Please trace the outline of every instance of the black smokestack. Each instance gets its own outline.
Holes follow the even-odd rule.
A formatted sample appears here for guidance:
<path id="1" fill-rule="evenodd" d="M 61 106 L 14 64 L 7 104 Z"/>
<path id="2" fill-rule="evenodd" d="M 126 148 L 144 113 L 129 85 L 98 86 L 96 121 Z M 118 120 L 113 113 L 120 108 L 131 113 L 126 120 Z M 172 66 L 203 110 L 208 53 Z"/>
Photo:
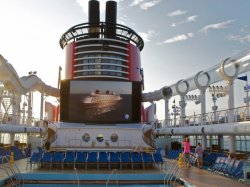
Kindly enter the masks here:
<path id="1" fill-rule="evenodd" d="M 99 1 L 95 0 L 90 0 L 89 3 L 89 16 L 88 16 L 90 27 L 89 32 L 91 37 L 97 37 L 98 39 L 99 35 L 99 31 L 100 29 L 98 28 L 100 21 L 100 16 L 99 5 Z"/>
<path id="2" fill-rule="evenodd" d="M 106 21 L 105 19 L 107 26 L 106 33 L 106 37 L 109 38 L 114 38 L 116 34 L 116 30 L 115 28 L 117 17 L 117 3 L 114 1 L 107 1 L 106 4 Z"/>

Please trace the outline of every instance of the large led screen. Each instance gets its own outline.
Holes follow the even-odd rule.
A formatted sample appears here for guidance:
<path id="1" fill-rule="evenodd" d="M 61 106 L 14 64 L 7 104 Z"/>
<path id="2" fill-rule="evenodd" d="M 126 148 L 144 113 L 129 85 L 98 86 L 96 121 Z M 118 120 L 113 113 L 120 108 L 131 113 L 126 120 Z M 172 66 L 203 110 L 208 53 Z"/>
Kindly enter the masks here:
<path id="1" fill-rule="evenodd" d="M 111 81 L 102 81 L 72 80 L 68 82 L 68 86 L 64 86 L 60 89 L 64 89 L 64 96 L 65 98 L 61 97 L 61 102 L 68 102 L 68 104 L 63 106 L 68 109 L 63 109 L 64 111 L 61 116 L 64 121 L 92 123 L 121 123 L 138 122 L 140 114 L 139 106 L 141 102 L 140 97 L 141 93 L 137 86 L 133 85 L 133 82 Z M 66 91 L 69 94 L 65 94 Z"/>

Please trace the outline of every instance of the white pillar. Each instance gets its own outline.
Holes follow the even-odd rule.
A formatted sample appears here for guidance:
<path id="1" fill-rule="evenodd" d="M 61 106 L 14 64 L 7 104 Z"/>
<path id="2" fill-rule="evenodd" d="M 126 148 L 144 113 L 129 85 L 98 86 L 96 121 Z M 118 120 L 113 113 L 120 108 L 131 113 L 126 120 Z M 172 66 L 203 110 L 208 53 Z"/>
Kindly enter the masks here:
<path id="1" fill-rule="evenodd" d="M 218 135 L 218 140 L 220 147 L 220 149 L 224 149 L 224 142 L 223 135 Z"/>
<path id="2" fill-rule="evenodd" d="M 164 99 L 165 103 L 165 127 L 170 126 L 170 119 L 169 104 L 169 100 L 168 99 Z"/>
<path id="3" fill-rule="evenodd" d="M 15 133 L 10 133 L 10 145 L 12 145 L 13 147 L 14 143 Z"/>
<path id="4" fill-rule="evenodd" d="M 202 146 L 202 149 L 205 150 L 207 146 L 207 137 L 204 133 L 202 136 L 202 144 L 201 142 Z"/>
<path id="5" fill-rule="evenodd" d="M 229 152 L 231 153 L 235 153 L 236 147 L 236 142 L 235 135 L 230 135 L 229 138 L 229 145 L 230 143 Z"/>
<path id="6" fill-rule="evenodd" d="M 44 93 L 41 93 L 41 97 L 40 106 L 40 119 L 42 122 L 43 118 L 43 114 L 44 102 Z"/>
<path id="7" fill-rule="evenodd" d="M 229 108 L 228 115 L 228 122 L 231 123 L 235 121 L 234 118 L 234 78 L 231 78 L 228 82 L 228 96 L 229 94 L 228 101 L 228 110 Z M 235 153 L 236 148 L 235 135 L 230 135 L 229 138 L 229 146 L 230 144 L 229 151 L 231 153 Z"/>
<path id="8" fill-rule="evenodd" d="M 205 89 L 201 89 L 203 90 L 200 90 L 200 95 L 199 97 L 201 105 L 201 125 L 205 125 L 206 123 L 206 107 L 205 94 L 206 90 Z"/>
<path id="9" fill-rule="evenodd" d="M 228 106 L 229 110 L 228 115 L 228 121 L 229 123 L 234 122 L 234 80 L 232 80 L 228 82 L 228 96 L 229 94 L 228 102 Z"/>
<path id="10" fill-rule="evenodd" d="M 31 125 L 32 123 L 32 108 L 33 104 L 32 101 L 33 103 L 32 99 L 33 101 L 32 95 L 33 95 L 31 90 L 28 94 L 28 115 L 27 116 L 28 120 L 27 121 L 28 125 Z"/>
<path id="11" fill-rule="evenodd" d="M 185 126 L 185 117 L 186 119 L 185 110 L 186 104 L 185 100 L 185 96 L 182 96 L 181 94 L 181 99 L 179 103 L 180 107 L 180 114 L 181 122 L 181 126 Z"/>

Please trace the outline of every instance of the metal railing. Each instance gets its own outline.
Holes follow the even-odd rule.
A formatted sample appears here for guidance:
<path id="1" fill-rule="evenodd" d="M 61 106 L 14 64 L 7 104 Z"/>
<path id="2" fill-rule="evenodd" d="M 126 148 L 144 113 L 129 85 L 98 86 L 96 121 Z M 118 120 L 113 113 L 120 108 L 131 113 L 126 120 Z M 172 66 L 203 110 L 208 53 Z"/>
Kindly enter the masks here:
<path id="1" fill-rule="evenodd" d="M 201 114 L 196 114 L 188 116 L 185 117 L 185 122 L 184 126 L 198 126 L 203 124 L 207 125 L 216 124 L 220 124 L 227 123 L 229 122 L 228 117 L 229 112 L 233 110 L 234 111 L 234 115 L 233 122 L 239 122 L 246 121 L 250 121 L 250 108 L 245 107 L 247 106 L 241 106 L 243 107 L 238 107 L 230 109 L 222 110 L 214 112 L 210 112 L 203 115 Z M 176 120 L 176 124 L 174 124 L 174 119 L 170 119 L 169 124 L 166 124 L 166 121 L 164 120 L 160 120 L 161 123 L 166 125 L 165 127 L 179 127 L 183 126 L 181 123 L 181 119 L 178 115 L 178 117 Z"/>
<path id="2" fill-rule="evenodd" d="M 176 159 L 172 161 L 172 163 L 168 169 L 167 171 L 166 169 L 166 174 L 164 178 L 164 186 L 170 184 L 170 183 L 174 178 L 179 171 L 180 170 L 179 168 L 177 159 Z"/>
<path id="3" fill-rule="evenodd" d="M 17 115 L 11 114 L 0 112 L 0 124 L 4 124 L 19 125 L 23 125 L 35 127 L 47 127 L 47 123 L 45 122 L 49 122 L 46 120 L 42 120 L 38 118 L 30 117 L 24 117 L 21 115 Z"/>
<path id="4" fill-rule="evenodd" d="M 110 180 L 113 175 L 116 174 L 116 187 L 118 184 L 118 179 L 117 175 L 118 173 L 118 169 L 113 169 L 109 176 L 109 177 L 106 183 L 106 187 L 107 187 Z"/>
<path id="5" fill-rule="evenodd" d="M 77 170 L 74 166 L 75 175 L 77 183 L 77 186 L 79 187 L 79 179 Z"/>
<path id="6" fill-rule="evenodd" d="M 118 38 L 122 41 L 129 41 L 134 44 L 141 50 L 143 49 L 144 45 L 144 43 L 141 37 L 134 31 L 128 27 L 125 26 L 120 24 L 111 24 L 104 22 L 100 22 L 98 23 L 93 25 L 89 23 L 84 23 L 76 25 L 72 27 L 61 36 L 60 40 L 60 44 L 61 48 L 64 48 L 70 41 L 74 40 L 81 38 L 87 38 L 94 34 L 98 37 L 93 37 L 94 38 L 98 38 L 102 39 L 103 38 L 108 38 L 107 35 L 107 30 L 110 29 L 114 29 L 115 31 L 115 38 Z"/>
<path id="7" fill-rule="evenodd" d="M 11 161 L 6 157 L 8 156 L 1 156 L 0 159 L 0 167 L 1 165 L 0 169 L 3 169 L 8 176 L 8 177 L 11 181 L 12 185 L 15 186 L 14 183 L 13 178 L 14 176 L 15 180 L 19 186 L 23 185 L 24 184 L 24 180 L 20 171 L 15 163 L 15 162 L 11 164 L 9 162 Z M 6 163 L 3 162 L 6 161 Z M 9 169 L 10 173 L 8 171 Z M 17 171 L 17 172 L 15 171 L 16 169 Z"/>

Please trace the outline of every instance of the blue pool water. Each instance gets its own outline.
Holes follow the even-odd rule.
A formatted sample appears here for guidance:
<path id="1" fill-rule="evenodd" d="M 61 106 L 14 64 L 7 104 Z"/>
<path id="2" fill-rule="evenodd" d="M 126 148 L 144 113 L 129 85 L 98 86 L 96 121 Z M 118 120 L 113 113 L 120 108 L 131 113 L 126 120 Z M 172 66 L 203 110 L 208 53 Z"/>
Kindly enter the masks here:
<path id="1" fill-rule="evenodd" d="M 123 187 L 163 187 L 164 185 L 165 184 L 149 184 L 151 183 L 155 183 L 151 181 L 164 181 L 164 178 L 166 174 L 162 173 L 154 174 L 119 174 L 111 176 L 109 175 L 111 174 L 80 174 L 76 175 L 71 173 L 72 174 L 40 173 L 24 173 L 21 178 L 23 178 L 25 182 L 26 181 L 31 181 L 38 184 L 25 184 L 21 186 L 26 187 L 78 187 L 77 181 L 77 177 L 80 181 L 88 181 L 88 183 L 92 183 L 90 182 L 93 181 L 93 184 L 80 184 L 79 187 L 105 187 L 106 185 L 107 184 L 95 184 L 97 180 L 98 181 L 107 181 L 108 179 L 113 180 L 113 181 L 108 184 L 108 186 L 112 187 L 116 186 Z M 134 184 L 119 184 L 119 181 L 128 181 Z M 148 184 L 138 184 L 137 185 L 138 181 L 148 181 Z M 58 181 L 58 184 L 50 184 L 49 185 L 50 181 Z M 64 183 L 64 181 L 72 184 L 61 184 L 59 183 Z M 114 183 L 117 179 L 118 183 L 118 185 L 114 184 Z M 0 182 L 0 187 L 1 185 L 1 180 Z M 43 183 L 44 184 L 39 184 L 39 183 Z M 41 181 L 43 182 L 38 182 Z"/>
<path id="2" fill-rule="evenodd" d="M 116 184 L 118 185 L 114 184 L 109 184 L 108 187 L 116 187 L 114 186 L 123 187 L 164 187 L 164 184 Z M 25 187 L 39 187 L 37 186 L 42 187 L 78 187 L 78 185 L 76 184 L 59 184 L 61 185 L 57 184 L 26 184 L 22 186 Z M 93 185 L 89 184 L 85 184 L 83 185 L 79 185 L 79 187 L 106 187 L 106 185 L 104 184 Z M 170 187 L 169 185 L 165 185 L 165 187 Z"/>

